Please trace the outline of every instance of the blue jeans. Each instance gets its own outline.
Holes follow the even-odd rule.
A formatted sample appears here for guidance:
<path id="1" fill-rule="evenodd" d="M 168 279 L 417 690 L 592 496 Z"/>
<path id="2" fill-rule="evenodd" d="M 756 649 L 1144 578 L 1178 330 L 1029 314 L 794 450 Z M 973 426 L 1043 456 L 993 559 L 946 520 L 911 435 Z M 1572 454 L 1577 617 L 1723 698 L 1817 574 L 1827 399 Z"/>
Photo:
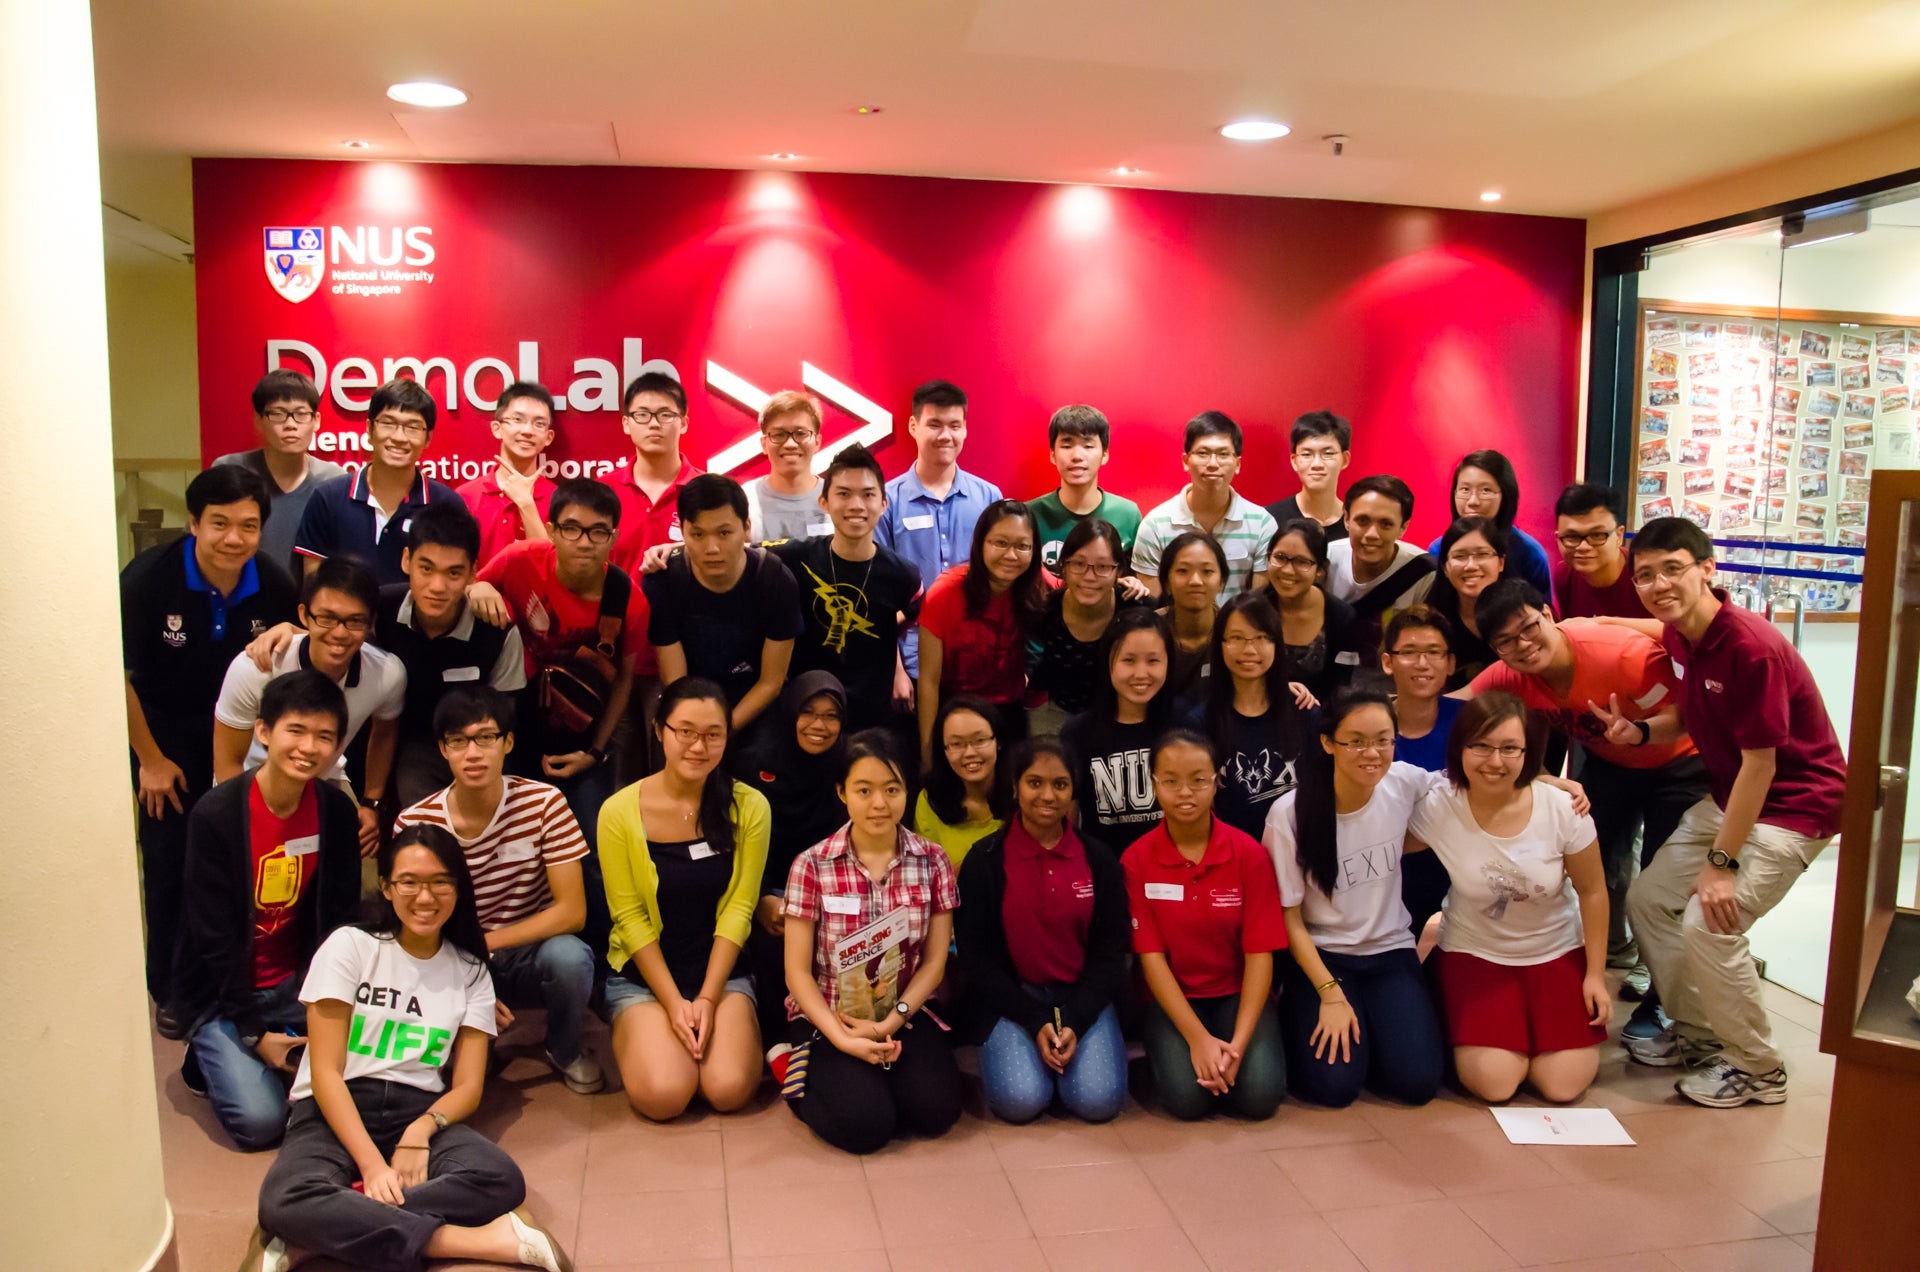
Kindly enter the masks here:
<path id="1" fill-rule="evenodd" d="M 297 1000 L 301 976 L 293 974 L 271 989 L 255 991 L 239 1020 L 216 1016 L 199 1027 L 189 1041 L 189 1048 L 204 1077 L 209 1101 L 217 1120 L 236 1147 L 246 1151 L 266 1150 L 279 1144 L 287 1126 L 289 1077 L 264 1063 L 250 1046 L 242 1043 L 242 1031 L 291 1029 L 297 1036 L 306 1034 L 306 1008 Z"/>
<path id="2" fill-rule="evenodd" d="M 1316 1058 L 1310 1038 L 1318 1022 L 1320 999 L 1292 957 L 1275 956 L 1283 987 L 1279 1007 L 1280 1027 L 1291 1090 L 1301 1099 L 1340 1108 L 1352 1103 L 1364 1087 L 1407 1104 L 1422 1105 L 1435 1096 L 1445 1070 L 1445 1044 L 1433 998 L 1414 949 L 1404 948 L 1371 955 L 1353 955 L 1324 950 L 1319 953 L 1330 974 L 1341 979 L 1341 988 L 1359 1020 L 1360 1036 L 1350 1047 L 1347 1060 Z"/>
<path id="3" fill-rule="evenodd" d="M 561 1066 L 569 1064 L 580 1055 L 584 1016 L 593 990 L 596 960 L 584 941 L 572 934 L 560 934 L 536 943 L 493 952 L 490 961 L 496 993 L 509 1007 L 541 1005 L 547 1012 L 546 1049 Z"/>
<path id="4" fill-rule="evenodd" d="M 1127 1053 L 1114 1008 L 1109 1004 L 1078 1040 L 1076 1049 L 1064 1072 L 1057 1074 L 1041 1060 L 1036 1039 L 1010 1019 L 1000 1018 L 979 1051 L 980 1074 L 989 1109 L 1002 1120 L 1016 1124 L 1032 1121 L 1048 1108 L 1056 1094 L 1071 1113 L 1090 1122 L 1107 1122 L 1119 1114 L 1127 1097 Z M 1051 1006 L 1063 1005 L 1068 996 L 1066 987 L 1026 987 L 1029 993 Z"/>

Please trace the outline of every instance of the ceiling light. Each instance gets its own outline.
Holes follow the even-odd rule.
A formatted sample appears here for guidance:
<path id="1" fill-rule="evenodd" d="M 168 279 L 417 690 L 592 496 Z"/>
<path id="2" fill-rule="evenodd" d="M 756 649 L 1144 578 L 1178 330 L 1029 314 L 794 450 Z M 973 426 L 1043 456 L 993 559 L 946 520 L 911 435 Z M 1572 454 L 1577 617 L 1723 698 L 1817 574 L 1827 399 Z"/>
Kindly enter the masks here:
<path id="1" fill-rule="evenodd" d="M 1127 177 L 1137 175 L 1141 175 L 1142 170 L 1135 167 L 1127 166 L 1123 165 L 1112 169 L 1113 175 Z"/>
<path id="2" fill-rule="evenodd" d="M 1227 124 L 1218 129 L 1221 136 L 1238 141 L 1265 141 L 1277 139 L 1287 136 L 1291 130 L 1289 126 L 1276 121 L 1258 120 L 1244 120 Z"/>
<path id="3" fill-rule="evenodd" d="M 389 87 L 386 94 L 392 100 L 409 105 L 427 108 L 441 108 L 457 106 L 465 103 L 468 99 L 464 92 L 449 85 L 428 81 L 397 83 Z"/>
<path id="4" fill-rule="evenodd" d="M 767 156 L 768 160 L 784 162 L 797 160 L 800 156 L 791 152 L 781 152 L 772 154 Z"/>
<path id="5" fill-rule="evenodd" d="M 884 108 L 877 105 L 861 105 L 853 108 L 852 113 L 859 115 L 876 115 L 882 112 Z"/>
<path id="6" fill-rule="evenodd" d="M 349 140 L 342 143 L 344 147 L 351 149 L 366 149 L 369 145 L 368 141 L 360 140 Z"/>
<path id="7" fill-rule="evenodd" d="M 1484 202 L 1492 203 L 1500 201 L 1502 197 L 1502 192 L 1495 190 L 1486 190 L 1481 193 L 1479 197 Z"/>

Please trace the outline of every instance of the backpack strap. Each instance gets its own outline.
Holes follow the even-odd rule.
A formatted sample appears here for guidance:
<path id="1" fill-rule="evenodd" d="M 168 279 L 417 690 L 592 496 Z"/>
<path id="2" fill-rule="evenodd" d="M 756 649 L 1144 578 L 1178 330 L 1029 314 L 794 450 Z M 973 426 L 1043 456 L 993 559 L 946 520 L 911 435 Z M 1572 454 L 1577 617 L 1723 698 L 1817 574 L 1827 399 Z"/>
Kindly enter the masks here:
<path id="1" fill-rule="evenodd" d="M 1392 574 L 1383 584 L 1356 600 L 1348 601 L 1359 620 L 1376 620 L 1399 601 L 1406 592 L 1420 581 L 1435 572 L 1436 567 L 1431 557 L 1424 554 L 1409 560 Z"/>

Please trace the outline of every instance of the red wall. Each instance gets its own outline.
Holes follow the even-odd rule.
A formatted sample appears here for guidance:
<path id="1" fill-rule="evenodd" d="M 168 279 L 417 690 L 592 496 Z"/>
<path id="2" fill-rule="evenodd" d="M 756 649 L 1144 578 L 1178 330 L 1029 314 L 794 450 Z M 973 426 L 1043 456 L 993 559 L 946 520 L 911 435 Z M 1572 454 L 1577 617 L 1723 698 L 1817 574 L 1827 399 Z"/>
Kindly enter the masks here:
<path id="1" fill-rule="evenodd" d="M 1264 502 L 1292 490 L 1284 430 L 1295 414 L 1326 405 L 1356 422 L 1353 476 L 1386 469 L 1409 479 L 1419 497 L 1413 531 L 1422 543 L 1442 530 L 1451 462 L 1471 447 L 1498 446 L 1514 459 L 1527 499 L 1521 523 L 1544 530 L 1553 494 L 1572 475 L 1585 230 L 1574 220 L 1337 202 L 917 178 L 625 168 L 361 164 L 302 161 L 196 160 L 194 194 L 203 452 L 208 456 L 253 445 L 247 396 L 273 339 L 306 341 L 334 368 L 341 358 L 448 357 L 461 372 L 481 356 L 517 364 L 520 341 L 537 342 L 543 381 L 564 390 L 577 358 L 623 363 L 623 339 L 678 367 L 693 397 L 687 452 L 699 462 L 754 429 L 747 411 L 702 387 L 708 358 L 767 391 L 798 385 L 803 358 L 895 413 L 895 440 L 879 452 L 890 475 L 912 462 L 904 425 L 911 388 L 929 377 L 953 379 L 972 397 L 965 465 L 1021 496 L 1052 488 L 1043 424 L 1055 405 L 1088 400 L 1108 412 L 1117 433 L 1106 484 L 1150 506 L 1181 485 L 1180 426 L 1202 408 L 1224 409 L 1249 431 L 1241 491 Z M 310 298 L 292 304 L 268 280 L 264 228 L 373 226 L 383 248 L 398 228 L 425 228 L 434 279 L 405 281 L 399 295 L 334 295 L 332 270 Z M 619 462 L 629 452 L 613 409 L 562 412 L 555 457 Z M 496 454 L 483 411 L 462 398 L 443 418 L 427 457 L 474 464 Z M 354 428 L 365 417 L 327 402 L 325 429 Z M 857 422 L 829 409 L 829 443 Z M 476 387 L 490 397 L 502 379 L 483 370 Z"/>

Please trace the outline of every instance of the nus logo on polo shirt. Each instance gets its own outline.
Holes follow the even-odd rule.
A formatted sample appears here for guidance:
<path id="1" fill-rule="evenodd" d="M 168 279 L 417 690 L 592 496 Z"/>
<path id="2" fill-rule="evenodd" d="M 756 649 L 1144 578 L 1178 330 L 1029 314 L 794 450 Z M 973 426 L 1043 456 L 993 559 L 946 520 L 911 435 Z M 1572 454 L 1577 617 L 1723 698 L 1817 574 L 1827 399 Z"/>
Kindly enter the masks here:
<path id="1" fill-rule="evenodd" d="M 183 628 L 184 622 L 182 614 L 167 614 L 164 620 L 162 639 L 169 646 L 175 648 L 183 647 L 188 640 Z"/>

